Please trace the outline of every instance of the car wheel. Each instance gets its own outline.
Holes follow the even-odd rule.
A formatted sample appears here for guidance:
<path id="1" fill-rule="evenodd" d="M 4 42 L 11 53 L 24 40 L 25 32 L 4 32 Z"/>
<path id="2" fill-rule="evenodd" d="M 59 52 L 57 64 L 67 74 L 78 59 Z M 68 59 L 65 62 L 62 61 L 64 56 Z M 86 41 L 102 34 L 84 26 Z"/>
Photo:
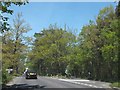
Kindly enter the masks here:
<path id="1" fill-rule="evenodd" d="M 37 79 L 37 77 L 34 78 Z"/>

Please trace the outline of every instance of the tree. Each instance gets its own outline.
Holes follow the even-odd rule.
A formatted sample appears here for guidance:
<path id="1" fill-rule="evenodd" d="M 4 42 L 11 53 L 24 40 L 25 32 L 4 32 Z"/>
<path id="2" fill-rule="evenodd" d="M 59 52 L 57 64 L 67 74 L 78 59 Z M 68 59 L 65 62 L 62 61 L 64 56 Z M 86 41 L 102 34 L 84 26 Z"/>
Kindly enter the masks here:
<path id="1" fill-rule="evenodd" d="M 11 14 L 12 15 L 14 10 L 8 8 L 12 5 L 12 4 L 17 5 L 19 6 L 24 5 L 29 2 L 27 1 L 29 0 L 26 0 L 22 1 L 24 0 L 19 0 L 15 2 L 14 1 L 14 0 L 13 1 L 12 3 L 12 0 L 7 0 L 4 2 L 5 1 L 0 1 L 0 8 L 1 12 L 0 17 L 1 21 L 0 19 L 0 31 L 1 33 L 10 29 L 9 24 L 7 22 L 9 18 L 6 16 L 4 16 L 4 13 Z"/>
<path id="2" fill-rule="evenodd" d="M 118 42 L 118 61 L 119 59 L 118 64 L 120 64 L 120 29 L 119 31 L 120 25 L 120 1 L 119 1 L 117 6 L 116 9 L 116 16 L 118 20 L 117 24 L 118 22 L 118 30 L 117 28 L 118 32 L 117 30 Z M 120 74 L 120 70 L 119 72 L 120 68 L 118 65 L 118 74 Z M 120 76 L 118 76 L 118 81 L 120 81 Z"/>
<path id="3" fill-rule="evenodd" d="M 39 74 L 46 75 L 65 75 L 65 73 L 66 73 L 73 76 L 78 77 L 96 80 L 107 81 L 113 82 L 114 81 L 118 81 L 118 77 L 119 71 L 118 73 L 119 57 L 119 29 L 119 15 L 118 13 L 119 3 L 116 12 L 112 6 L 106 7 L 101 10 L 100 11 L 95 21 L 90 20 L 89 24 L 84 26 L 83 27 L 79 35 L 80 36 L 77 36 L 65 29 L 59 28 L 55 26 L 50 25 L 49 29 L 45 29 L 39 33 L 35 33 L 34 38 L 35 36 L 35 41 L 33 42 L 33 46 L 28 56 L 29 60 L 29 64 L 28 65 L 37 70 Z"/>
<path id="4" fill-rule="evenodd" d="M 11 68 L 9 67 L 13 68 L 16 73 L 18 73 L 18 69 L 20 68 L 20 63 L 22 63 L 22 59 L 23 61 L 26 57 L 27 51 L 28 46 L 27 48 L 26 41 L 27 37 L 24 34 L 28 32 L 30 29 L 31 31 L 31 27 L 27 24 L 25 22 L 23 18 L 22 20 L 22 13 L 18 13 L 18 15 L 16 17 L 13 21 L 14 24 L 12 29 L 11 27 L 11 30 L 7 31 L 6 30 L 3 34 L 3 45 L 2 49 L 3 55 L 3 64 L 4 68 Z"/>
<path id="5" fill-rule="evenodd" d="M 82 64 L 84 65 L 83 70 L 84 74 L 83 75 L 87 77 L 90 71 L 90 78 L 92 78 L 98 80 L 106 80 L 108 81 L 117 80 L 118 70 L 116 67 L 118 64 L 118 45 L 118 38 L 117 34 L 118 26 L 118 20 L 115 15 L 115 12 L 112 6 L 109 7 L 107 7 L 101 10 L 100 13 L 99 13 L 95 23 L 90 21 L 90 24 L 83 27 L 83 28 L 80 34 L 79 38 L 80 46 L 79 46 L 82 54 L 83 60 Z"/>
<path id="6" fill-rule="evenodd" d="M 75 36 L 71 33 L 67 32 L 67 31 L 60 28 L 57 28 L 53 26 L 52 25 L 49 29 L 45 29 L 40 33 L 36 33 L 35 36 L 35 40 L 33 44 L 34 45 L 31 54 L 32 52 L 30 59 L 31 57 L 31 62 L 34 62 L 34 65 L 38 71 L 39 72 L 43 74 L 50 74 L 48 75 L 52 74 L 55 75 L 60 74 L 64 75 L 65 74 L 65 70 L 67 63 L 68 62 L 66 56 L 71 52 L 67 50 L 69 49 L 69 48 L 72 44 L 74 37 Z"/>

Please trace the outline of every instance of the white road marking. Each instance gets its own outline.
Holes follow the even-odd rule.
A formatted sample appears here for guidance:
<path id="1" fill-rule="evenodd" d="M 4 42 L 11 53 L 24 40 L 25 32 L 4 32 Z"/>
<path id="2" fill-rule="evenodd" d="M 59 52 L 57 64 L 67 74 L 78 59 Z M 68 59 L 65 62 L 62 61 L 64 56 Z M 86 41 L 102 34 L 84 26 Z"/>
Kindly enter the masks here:
<path id="1" fill-rule="evenodd" d="M 66 79 L 60 79 L 58 80 L 70 81 L 91 81 L 89 80 L 78 80 Z"/>
<path id="2" fill-rule="evenodd" d="M 77 84 L 88 86 L 94 88 L 102 88 L 104 87 L 99 87 L 94 85 L 83 83 L 78 82 L 79 81 L 90 81 L 88 80 L 77 80 L 65 79 L 59 79 L 59 80 L 72 83 Z M 77 81 L 77 82 L 76 82 L 76 81 Z"/>

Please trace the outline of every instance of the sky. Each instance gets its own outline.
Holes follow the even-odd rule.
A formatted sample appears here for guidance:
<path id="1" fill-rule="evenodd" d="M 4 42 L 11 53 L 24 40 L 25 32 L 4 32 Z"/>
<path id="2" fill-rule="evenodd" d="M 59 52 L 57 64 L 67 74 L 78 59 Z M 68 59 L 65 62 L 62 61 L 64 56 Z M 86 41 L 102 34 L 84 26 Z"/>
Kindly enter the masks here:
<path id="1" fill-rule="evenodd" d="M 115 9 L 116 5 L 116 3 L 112 2 L 30 2 L 30 3 L 19 7 L 14 5 L 10 7 L 10 8 L 14 10 L 14 14 L 13 15 L 9 15 L 10 20 L 9 21 L 10 24 L 12 25 L 13 18 L 18 14 L 16 13 L 22 12 L 23 16 L 23 18 L 26 22 L 27 23 L 31 26 L 32 30 L 27 33 L 28 36 L 33 36 L 35 32 L 36 33 L 40 32 L 44 28 L 48 28 L 50 24 L 51 24 L 55 25 L 53 24 L 57 23 L 58 27 L 64 27 L 65 25 L 72 29 L 74 33 L 74 30 L 77 30 L 77 35 L 80 32 L 83 26 L 88 24 L 90 19 L 95 21 L 95 20 L 99 12 L 99 10 L 103 9 L 104 7 L 112 5 Z"/>

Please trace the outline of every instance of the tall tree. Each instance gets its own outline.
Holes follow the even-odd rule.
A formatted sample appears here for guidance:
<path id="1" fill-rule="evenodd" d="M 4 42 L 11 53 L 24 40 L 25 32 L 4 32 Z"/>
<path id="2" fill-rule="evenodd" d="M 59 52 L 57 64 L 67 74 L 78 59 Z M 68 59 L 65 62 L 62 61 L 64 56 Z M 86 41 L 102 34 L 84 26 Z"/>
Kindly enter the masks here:
<path id="1" fill-rule="evenodd" d="M 120 64 L 120 1 L 119 1 L 117 6 L 116 9 L 116 14 L 118 21 L 118 29 L 117 33 L 118 39 L 118 60 L 119 60 L 118 64 Z M 119 77 L 120 71 L 120 66 L 118 66 L 118 81 L 120 81 L 120 75 Z"/>
<path id="2" fill-rule="evenodd" d="M 99 80 L 110 80 L 108 81 L 115 79 L 117 80 L 117 68 L 116 69 L 115 65 L 117 66 L 118 64 L 118 57 L 117 59 L 118 53 L 118 49 L 117 51 L 118 43 L 118 39 L 117 34 L 118 26 L 117 21 L 118 23 L 118 19 L 116 19 L 115 12 L 112 6 L 108 7 L 107 7 L 101 10 L 97 18 L 95 23 L 90 21 L 90 24 L 83 27 L 82 31 L 81 32 L 79 37 L 80 39 L 80 49 L 83 54 L 82 53 L 83 59 L 83 63 L 84 67 L 83 73 L 84 71 L 84 76 L 87 76 Z M 114 78 L 111 78 L 112 77 Z"/>
<path id="3" fill-rule="evenodd" d="M 40 73 L 47 74 L 54 74 L 52 75 L 61 74 L 65 74 L 65 70 L 68 60 L 67 62 L 66 55 L 70 53 L 70 51 L 68 51 L 68 50 L 72 43 L 74 38 L 74 35 L 73 34 L 66 31 L 60 28 L 57 28 L 53 26 L 52 26 L 48 29 L 46 29 L 41 32 L 42 33 L 36 33 L 35 36 L 36 40 L 35 38 L 34 46 L 32 50 L 33 55 L 31 57 L 31 61 L 32 59 L 35 64 L 34 64 L 37 68 Z"/>
<path id="4" fill-rule="evenodd" d="M 7 31 L 3 33 L 3 62 L 7 62 L 10 61 L 10 63 L 8 65 L 12 67 L 15 71 L 17 73 L 18 73 L 19 65 L 21 61 L 22 60 L 26 58 L 26 56 L 25 56 L 27 52 L 27 47 L 26 42 L 27 38 L 24 34 L 28 32 L 30 29 L 31 31 L 31 27 L 27 24 L 26 23 L 24 20 L 23 18 L 22 20 L 22 13 L 18 13 L 18 14 L 14 20 L 13 19 L 13 24 L 14 24 L 10 31 Z M 7 54 L 7 58 L 6 56 Z M 7 66 L 6 68 L 8 68 Z"/>

